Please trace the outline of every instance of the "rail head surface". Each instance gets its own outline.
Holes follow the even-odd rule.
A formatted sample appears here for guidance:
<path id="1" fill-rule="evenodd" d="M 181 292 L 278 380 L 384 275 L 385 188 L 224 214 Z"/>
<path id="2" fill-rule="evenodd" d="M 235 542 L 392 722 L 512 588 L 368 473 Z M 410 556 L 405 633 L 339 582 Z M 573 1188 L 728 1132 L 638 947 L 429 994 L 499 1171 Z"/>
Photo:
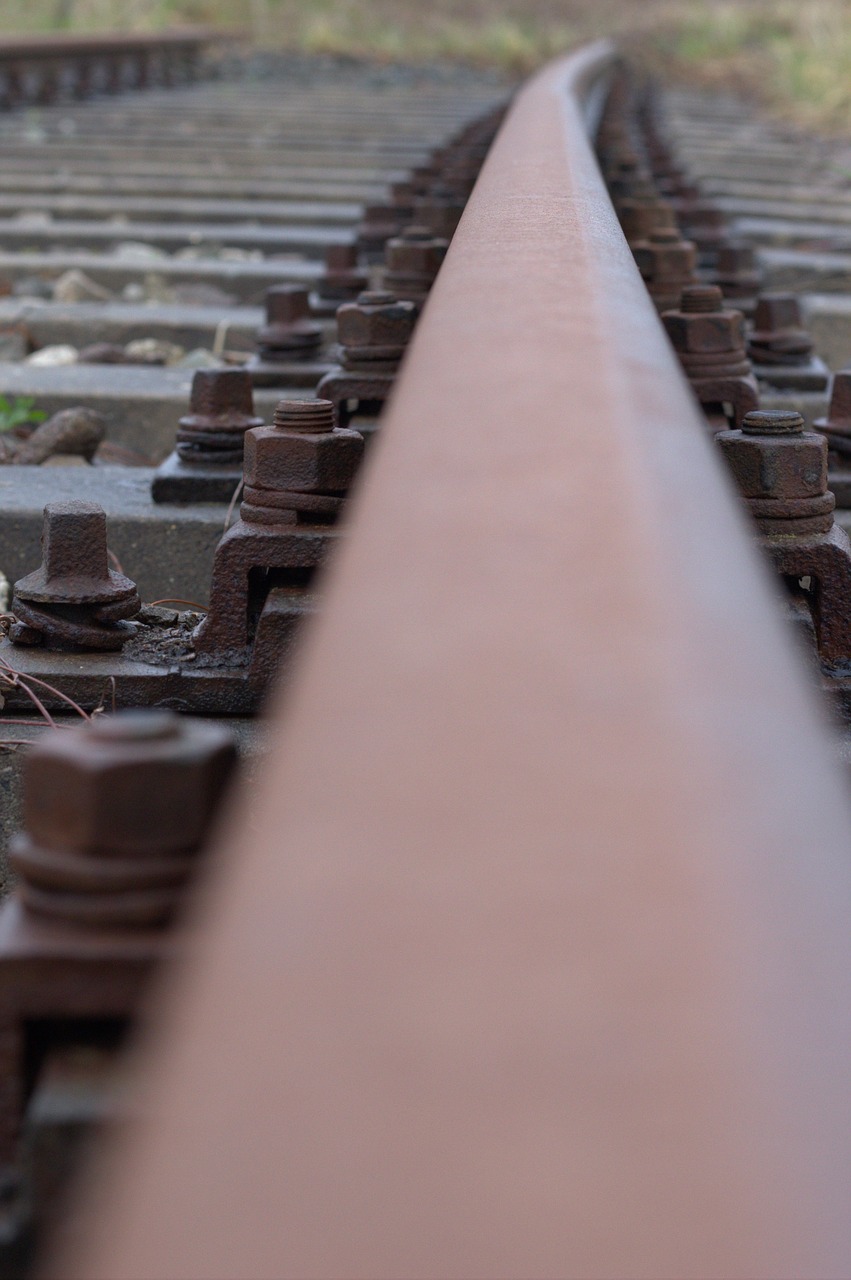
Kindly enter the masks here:
<path id="1" fill-rule="evenodd" d="M 423 317 L 297 679 L 247 827 L 228 841 L 198 916 L 194 955 L 169 996 L 151 1053 L 146 1119 L 110 1153 L 89 1205 L 89 1239 L 55 1270 L 93 1278 L 345 1276 L 847 1276 L 851 1267 L 849 1075 L 851 1071 L 851 815 L 827 727 L 784 628 L 770 582 L 620 233 L 586 138 L 580 103 L 613 55 L 596 45 L 546 68 L 519 95 L 488 159 Z"/>

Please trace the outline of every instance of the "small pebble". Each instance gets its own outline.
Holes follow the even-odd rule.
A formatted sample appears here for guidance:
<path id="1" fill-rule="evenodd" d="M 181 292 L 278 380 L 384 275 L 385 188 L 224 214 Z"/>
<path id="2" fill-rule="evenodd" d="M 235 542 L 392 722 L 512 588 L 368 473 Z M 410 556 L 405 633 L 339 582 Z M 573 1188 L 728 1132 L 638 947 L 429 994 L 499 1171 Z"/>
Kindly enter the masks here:
<path id="1" fill-rule="evenodd" d="M 166 259 L 168 255 L 162 250 L 146 243 L 134 241 L 123 241 L 115 244 L 112 255 L 120 260 L 133 261 L 150 261 Z"/>
<path id="2" fill-rule="evenodd" d="M 175 365 L 184 357 L 185 349 L 177 344 L 162 340 L 151 338 L 130 341 L 124 348 L 124 355 L 127 361 L 133 363 L 139 363 Z"/>
<path id="3" fill-rule="evenodd" d="M 51 367 L 69 365 L 76 363 L 78 358 L 78 349 L 70 345 L 58 344 L 42 348 L 28 356 L 24 362 L 28 365 L 38 367 Z"/>

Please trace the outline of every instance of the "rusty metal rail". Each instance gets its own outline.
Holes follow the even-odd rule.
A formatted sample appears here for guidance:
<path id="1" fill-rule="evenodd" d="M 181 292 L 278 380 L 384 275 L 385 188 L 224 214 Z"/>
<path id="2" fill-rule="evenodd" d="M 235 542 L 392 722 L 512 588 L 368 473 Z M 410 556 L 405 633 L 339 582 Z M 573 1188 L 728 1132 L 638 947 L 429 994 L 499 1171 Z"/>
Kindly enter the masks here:
<path id="1" fill-rule="evenodd" d="M 518 97 L 485 166 L 421 321 L 296 686 L 289 692 L 250 828 L 228 838 L 198 917 L 194 958 L 166 998 L 148 1060 L 147 1119 L 107 1159 L 89 1205 L 88 1238 L 55 1271 L 88 1277 L 475 1276 L 847 1276 L 850 1266 L 848 1079 L 851 1062 L 851 812 L 834 746 L 738 507 L 614 217 L 587 139 L 587 117 L 612 66 L 612 50 L 597 45 L 547 68 Z"/>
<path id="2" fill-rule="evenodd" d="M 230 38 L 229 33 L 205 28 L 197 28 L 145 34 L 122 34 L 4 37 L 0 41 L 0 107 L 12 108 L 34 104 L 46 104 L 61 97 L 84 98 L 96 93 L 114 93 L 133 88 L 146 88 L 155 84 L 172 85 L 196 78 L 203 49 L 211 43 Z"/>

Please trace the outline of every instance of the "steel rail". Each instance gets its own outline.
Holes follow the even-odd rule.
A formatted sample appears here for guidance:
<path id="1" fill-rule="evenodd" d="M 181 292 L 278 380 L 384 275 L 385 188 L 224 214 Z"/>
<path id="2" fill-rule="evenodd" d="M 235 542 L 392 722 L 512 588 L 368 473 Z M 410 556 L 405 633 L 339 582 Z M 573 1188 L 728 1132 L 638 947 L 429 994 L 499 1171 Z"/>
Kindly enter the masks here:
<path id="1" fill-rule="evenodd" d="M 847 1276 L 851 1267 L 849 1076 L 851 1072 L 851 811 L 827 723 L 780 618 L 777 598 L 621 235 L 588 143 L 583 107 L 611 65 L 612 51 L 595 45 L 547 68 L 520 93 L 488 159 L 423 317 L 297 681 L 278 708 L 277 736 L 248 827 L 230 832 L 198 915 L 191 961 L 168 993 L 147 1061 L 144 1122 L 117 1143 L 89 1191 L 87 1234 L 55 1271 L 84 1277 L 529 1276 L 638 1277 Z"/>

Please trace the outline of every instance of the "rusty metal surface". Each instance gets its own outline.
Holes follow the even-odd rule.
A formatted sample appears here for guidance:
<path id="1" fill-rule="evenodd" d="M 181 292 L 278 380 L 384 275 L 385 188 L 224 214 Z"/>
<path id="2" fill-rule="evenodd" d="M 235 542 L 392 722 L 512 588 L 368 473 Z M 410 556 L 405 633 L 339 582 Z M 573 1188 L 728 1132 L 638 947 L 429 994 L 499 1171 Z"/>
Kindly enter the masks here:
<path id="1" fill-rule="evenodd" d="M 308 386 L 328 372 L 332 362 L 320 354 L 326 330 L 317 317 L 335 313 L 339 303 L 310 294 L 308 290 L 290 284 L 270 287 L 265 294 L 266 324 L 259 329 L 256 336 L 256 350 L 246 367 L 255 386 L 266 387 Z M 313 295 L 318 303 L 317 313 L 313 311 Z M 344 296 L 350 296 L 340 287 Z"/>
<path id="2" fill-rule="evenodd" d="M 670 202 L 657 197 L 649 191 L 639 195 L 622 197 L 614 202 L 619 219 L 628 243 L 633 244 L 646 240 L 654 231 L 662 229 L 671 229 L 675 227 L 674 212 Z"/>
<path id="3" fill-rule="evenodd" d="M 413 302 L 420 308 L 424 303 L 445 257 L 448 246 L 448 240 L 434 236 L 429 228 L 412 226 L 404 228 L 400 236 L 388 241 L 385 248 L 384 287 L 399 300 Z"/>
<path id="4" fill-rule="evenodd" d="M 69 698 L 86 712 L 112 707 L 170 707 L 186 712 L 232 715 L 256 712 L 272 679 L 290 664 L 303 622 L 316 608 L 315 574 L 338 539 L 334 529 L 363 456 L 364 440 L 358 432 L 334 426 L 334 406 L 326 400 L 279 401 L 272 426 L 245 427 L 252 419 L 233 404 L 250 407 L 250 384 L 244 372 L 221 388 L 212 373 L 202 375 L 195 408 L 223 409 L 222 434 L 245 440 L 240 517 L 222 536 L 214 557 L 209 610 L 200 620 L 197 612 L 142 606 L 133 582 L 108 568 L 105 512 L 92 503 L 49 504 L 45 509 L 45 555 L 43 567 L 15 584 L 6 639 L 0 641 L 0 659 L 24 680 L 11 684 L 5 700 L 10 709 L 27 709 L 32 699 L 27 682 L 35 678 L 45 708 L 63 708 Z M 181 420 L 200 425 L 203 438 L 214 437 L 217 415 L 209 412 Z"/>
<path id="5" fill-rule="evenodd" d="M 763 293 L 757 298 L 748 345 L 748 350 L 757 378 L 774 386 L 796 390 L 825 390 L 830 376 L 827 367 L 814 353 L 814 343 L 804 326 L 798 296 L 790 293 Z"/>
<path id="6" fill-rule="evenodd" d="M 88 1241 L 46 1273 L 107 1278 L 341 1276 L 847 1276 L 851 1262 L 849 1119 L 851 847 L 847 785 L 742 513 L 642 285 L 586 144 L 576 97 L 607 63 L 597 47 L 547 69 L 519 97 L 488 159 L 419 326 L 319 621 L 252 813 L 251 831 L 231 834 L 199 919 L 196 959 L 165 1003 L 140 1127 L 107 1160 L 88 1206 Z"/>
<path id="7" fill-rule="evenodd" d="M 69 697 L 88 713 L 113 704 L 119 709 L 144 707 L 171 708 L 186 714 L 207 715 L 250 715 L 256 713 L 263 700 L 264 687 L 250 687 L 244 662 L 236 666 L 197 667 L 192 658 L 191 628 L 183 632 L 183 649 L 171 658 L 165 645 L 174 638 L 168 624 L 159 627 L 148 624 L 145 629 L 151 652 L 148 658 L 119 653 L 87 652 L 83 655 L 14 646 L 7 640 L 0 641 L 0 658 L 24 679 L 46 681 L 51 689 L 40 689 L 40 700 L 50 712 L 63 712 Z M 8 713 L 31 712 L 33 703 L 22 689 L 11 689 L 4 696 Z M 292 656 L 294 640 L 276 655 L 282 673 Z M 165 641 L 162 652 L 154 653 L 161 632 Z M 330 542 L 334 531 L 325 536 Z"/>
<path id="8" fill-rule="evenodd" d="M 759 406 L 758 386 L 747 355 L 744 318 L 741 312 L 726 308 L 719 286 L 691 284 L 683 288 L 679 308 L 662 312 L 663 323 L 685 373 L 713 428 L 740 425 L 745 415 Z"/>
<path id="9" fill-rule="evenodd" d="M 197 370 L 193 378 L 190 402 L 190 413 L 179 420 L 175 450 L 159 467 L 152 478 L 151 493 L 154 502 L 230 502 L 241 479 L 245 432 L 263 425 L 263 419 L 254 414 L 253 385 L 249 371 L 242 369 Z"/>
<path id="10" fill-rule="evenodd" d="M 292 285 L 277 285 L 266 290 L 266 324 L 257 332 L 257 346 L 259 358 L 264 361 L 289 360 L 296 358 L 310 359 L 316 355 L 322 342 L 323 328 L 311 318 L 308 290 Z"/>
<path id="11" fill-rule="evenodd" d="M 263 420 L 255 414 L 251 379 L 245 370 L 239 369 L 197 370 L 193 378 L 189 414 L 179 420 L 177 435 L 177 451 L 183 462 L 210 461 L 225 465 L 242 463 L 245 433 L 249 430 L 263 425 Z"/>
<path id="12" fill-rule="evenodd" d="M 14 843 L 9 856 L 19 878 L 18 895 L 28 911 L 72 924 L 95 928 L 159 927 L 173 917 L 235 760 L 235 748 L 227 729 L 210 721 L 188 721 L 165 709 L 99 716 L 79 729 L 46 735 L 28 753 L 25 769 L 24 831 Z"/>
<path id="13" fill-rule="evenodd" d="M 813 354 L 814 344 L 803 324 L 799 299 L 794 293 L 764 293 L 758 298 L 748 345 L 750 357 L 756 363 L 767 365 L 804 365 Z"/>
<path id="14" fill-rule="evenodd" d="M 696 248 L 693 243 L 682 238 L 678 230 L 662 226 L 652 231 L 646 241 L 636 242 L 634 246 L 635 259 L 648 290 L 660 312 L 678 307 L 683 288 L 697 282 L 696 270 L 697 260 Z"/>
<path id="15" fill-rule="evenodd" d="M 325 270 L 317 283 L 315 294 L 311 298 L 311 305 L 316 315 L 334 315 L 340 303 L 355 300 L 359 294 L 367 289 L 369 284 L 369 273 L 361 268 L 357 244 L 341 243 L 329 246 L 324 255 Z"/>
<path id="16" fill-rule="evenodd" d="M 830 400 L 826 417 L 816 419 L 813 424 L 814 428 L 826 435 L 828 442 L 828 483 L 840 506 L 848 506 L 851 501 L 851 371 L 839 370 L 833 375 Z"/>
<path id="17" fill-rule="evenodd" d="M 728 240 L 721 243 L 718 248 L 714 276 L 714 282 L 720 287 L 725 299 L 735 301 L 737 308 L 742 309 L 742 300 L 748 304 L 748 310 L 751 314 L 756 305 L 755 300 L 760 288 L 761 276 L 757 264 L 755 251 L 752 245 L 745 241 Z"/>
<path id="18" fill-rule="evenodd" d="M 289 649 L 304 616 L 314 610 L 313 576 L 332 545 L 325 531 L 339 516 L 363 455 L 363 439 L 357 431 L 334 427 L 334 407 L 329 400 L 318 399 L 310 401 L 279 401 L 272 426 L 256 428 L 246 434 L 243 496 L 239 520 L 226 532 L 217 549 L 213 568 L 209 611 L 193 635 L 193 649 L 201 665 L 246 667 L 248 683 L 264 688 Z"/>
<path id="19" fill-rule="evenodd" d="M 361 433 L 335 426 L 335 405 L 326 400 L 280 400 L 269 428 L 252 416 L 251 382 L 246 371 L 199 371 L 193 385 L 193 414 L 182 419 L 180 436 L 197 452 L 199 445 L 223 445 L 219 453 L 227 459 L 231 447 L 244 442 L 240 518 L 223 534 L 215 553 L 207 614 L 142 607 L 133 582 L 108 568 L 105 513 L 93 503 L 49 504 L 45 509 L 44 565 L 15 584 L 7 639 L 0 642 L 0 658 L 23 679 L 8 689 L 9 708 L 25 708 L 32 697 L 26 680 L 35 678 L 44 707 L 62 706 L 69 697 L 87 712 L 104 707 L 161 706 L 210 714 L 240 714 L 257 710 L 271 680 L 290 663 L 304 619 L 316 610 L 315 574 L 336 542 L 332 527 L 341 515 L 364 452 Z M 196 464 L 179 457 L 183 481 Z M 202 485 L 217 468 L 208 464 L 197 482 Z M 22 655 L 37 645 L 37 657 L 28 661 Z"/>
<path id="20" fill-rule="evenodd" d="M 340 346 L 340 364 L 333 368 L 319 381 L 316 395 L 333 403 L 337 423 L 342 428 L 347 428 L 357 413 L 375 416 L 383 409 L 392 389 L 401 360 L 414 329 L 419 310 L 413 302 L 399 300 L 385 289 L 362 292 L 355 301 L 341 305 L 337 311 L 337 327 Z"/>
<path id="21" fill-rule="evenodd" d="M 109 567 L 105 511 L 95 503 L 68 501 L 46 505 L 42 538 L 43 560 L 41 567 L 15 583 L 10 609 L 16 620 L 8 633 L 14 645 L 42 645 L 50 649 L 119 651 L 133 633 L 124 620 L 134 617 L 142 605 L 134 582 Z"/>
<path id="22" fill-rule="evenodd" d="M 237 752 L 229 730 L 209 721 L 190 721 L 165 710 L 99 717 L 72 729 L 54 729 L 30 749 L 25 764 L 24 828 L 10 850 L 18 882 L 0 911 L 0 1181 L 6 1191 L 1 1216 L 5 1236 L 24 1227 L 27 1213 L 44 1208 L 31 1203 L 25 1181 L 25 1155 L 19 1144 L 24 1112 L 32 1084 L 54 1049 L 100 1044 L 105 1034 L 114 1040 L 134 1015 L 153 968 L 174 946 L 165 929 L 183 902 L 212 822 L 234 772 Z"/>
<path id="23" fill-rule="evenodd" d="M 448 241 L 453 235 L 499 123 L 505 112 L 501 106 L 465 126 L 444 145 L 433 149 L 427 162 L 411 169 L 404 182 L 391 184 L 389 201 L 367 206 L 357 234 L 357 245 L 369 261 L 380 261 L 388 242 L 401 234 L 407 226 L 417 224 L 426 227 L 434 237 Z"/>
<path id="24" fill-rule="evenodd" d="M 441 178 L 439 182 L 433 185 L 428 194 L 415 199 L 413 207 L 413 220 L 416 224 L 428 228 L 435 237 L 450 240 L 454 234 L 466 205 L 466 196 L 459 194 Z"/>
<path id="25" fill-rule="evenodd" d="M 835 496 L 828 488 L 828 441 L 822 433 L 806 430 L 802 417 L 795 411 L 768 410 L 746 414 L 741 429 L 721 433 L 716 437 L 759 530 L 762 543 L 780 574 L 796 583 L 807 580 L 803 595 L 812 617 L 819 654 L 825 664 L 846 669 L 851 661 L 851 544 L 845 532 L 834 522 Z"/>

